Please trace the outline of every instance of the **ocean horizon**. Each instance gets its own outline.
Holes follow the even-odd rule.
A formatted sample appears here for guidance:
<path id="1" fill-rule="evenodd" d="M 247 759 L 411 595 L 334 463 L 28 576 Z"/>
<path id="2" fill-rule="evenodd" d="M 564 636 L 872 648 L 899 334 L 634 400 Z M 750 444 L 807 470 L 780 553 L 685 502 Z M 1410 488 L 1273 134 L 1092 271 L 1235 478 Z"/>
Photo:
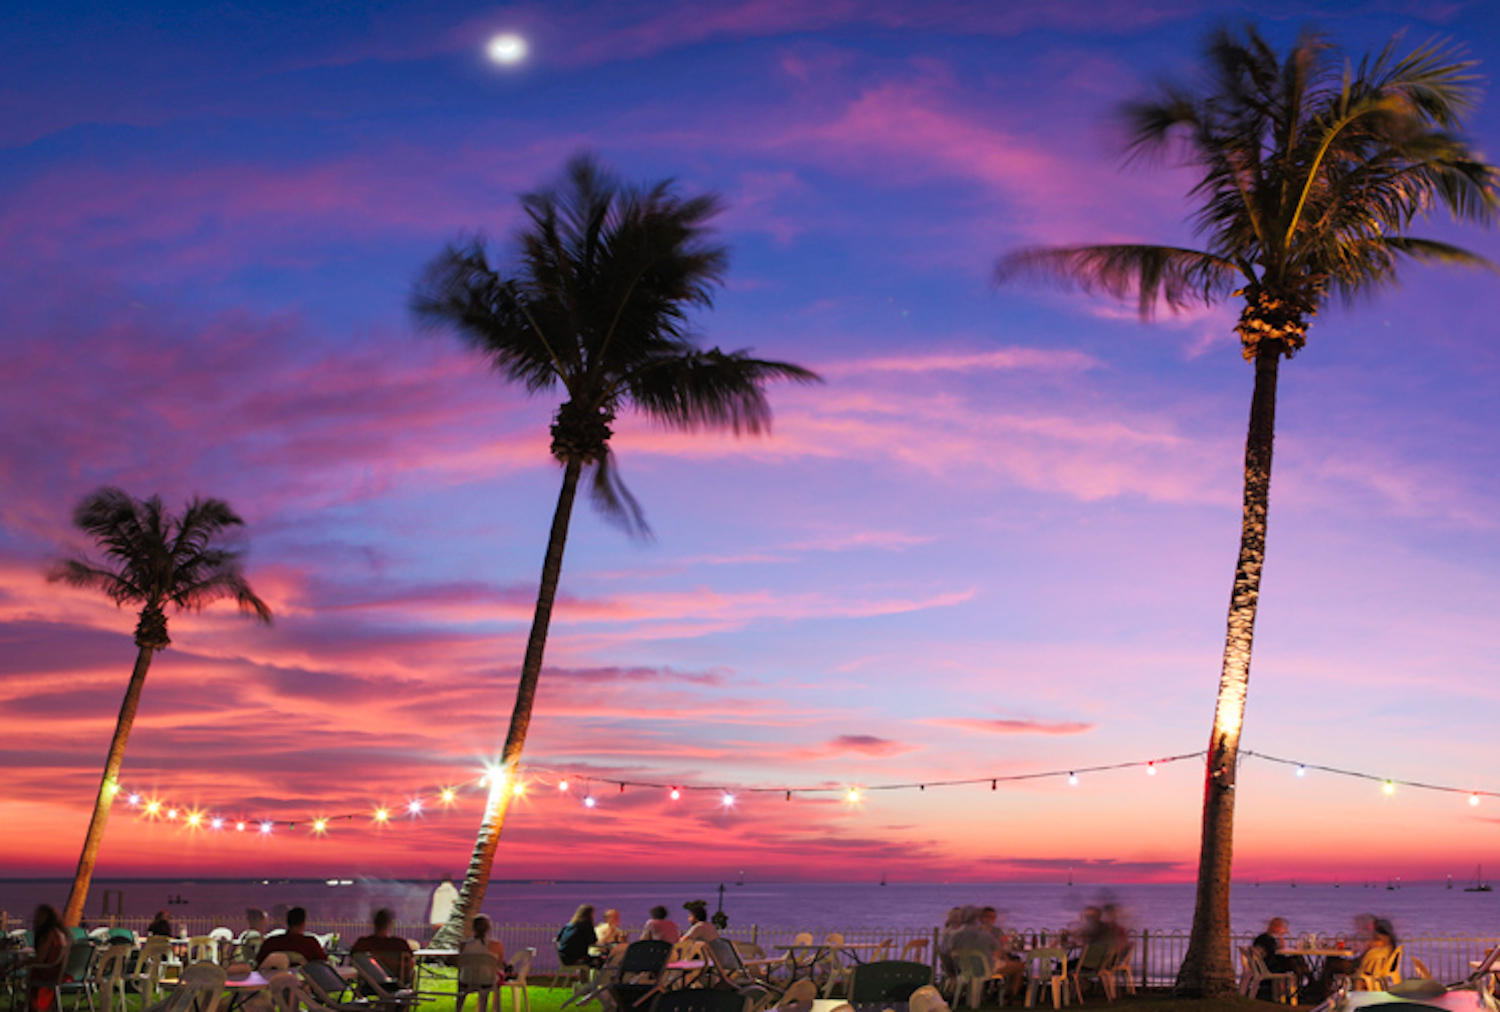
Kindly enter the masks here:
<path id="1" fill-rule="evenodd" d="M 773 882 L 570 879 L 491 879 L 483 910 L 500 924 L 562 924 L 582 902 L 620 910 L 625 927 L 637 927 L 658 902 L 680 918 L 684 902 L 701 898 L 714 910 L 721 901 L 732 926 L 922 929 L 940 925 L 949 907 L 968 904 L 994 905 L 1009 928 L 1055 930 L 1073 922 L 1084 905 L 1112 902 L 1122 905 L 1132 927 L 1178 932 L 1190 927 L 1194 888 L 1191 883 L 1020 882 L 954 883 L 935 882 L 835 883 L 812 881 Z M 433 879 L 139 876 L 95 879 L 85 913 L 97 917 L 107 898 L 126 916 L 143 917 L 165 908 L 172 916 L 219 917 L 231 928 L 242 924 L 246 908 L 306 907 L 313 921 L 364 921 L 379 907 L 393 908 L 402 924 L 425 924 Z M 1371 913 L 1390 918 L 1401 935 L 1493 936 L 1500 932 L 1500 894 L 1464 892 L 1470 881 L 1448 880 L 1416 882 L 1307 883 L 1236 881 L 1231 888 L 1231 920 L 1236 931 L 1258 930 L 1272 916 L 1287 917 L 1294 932 L 1347 933 L 1356 914 Z M 71 877 L 0 877 L 0 908 L 12 918 L 28 916 L 38 903 L 62 905 Z"/>

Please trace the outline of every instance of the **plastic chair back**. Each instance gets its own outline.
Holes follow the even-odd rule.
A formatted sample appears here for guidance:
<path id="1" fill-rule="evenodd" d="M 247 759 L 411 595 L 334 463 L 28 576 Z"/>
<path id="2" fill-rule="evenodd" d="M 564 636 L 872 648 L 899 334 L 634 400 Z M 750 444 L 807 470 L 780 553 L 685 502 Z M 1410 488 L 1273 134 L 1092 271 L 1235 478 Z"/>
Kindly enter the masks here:
<path id="1" fill-rule="evenodd" d="M 854 966 L 849 986 L 848 1002 L 857 1005 L 864 1002 L 890 1003 L 908 1001 L 916 990 L 933 982 L 933 972 L 931 967 L 923 963 L 894 960 L 885 960 Z"/>

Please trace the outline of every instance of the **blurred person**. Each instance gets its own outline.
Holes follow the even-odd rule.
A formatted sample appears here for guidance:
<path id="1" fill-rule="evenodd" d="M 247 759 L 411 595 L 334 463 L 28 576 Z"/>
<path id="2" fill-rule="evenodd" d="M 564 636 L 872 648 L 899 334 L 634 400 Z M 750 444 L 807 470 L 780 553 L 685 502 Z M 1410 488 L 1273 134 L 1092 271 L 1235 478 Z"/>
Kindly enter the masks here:
<path id="1" fill-rule="evenodd" d="M 305 933 L 306 910 L 299 906 L 288 909 L 286 916 L 287 927 L 285 932 L 266 938 L 262 943 L 255 961 L 257 968 L 274 952 L 298 953 L 306 962 L 327 960 L 327 954 L 317 939 Z"/>
<path id="2" fill-rule="evenodd" d="M 668 918 L 668 912 L 665 906 L 658 905 L 651 908 L 649 912 L 650 917 L 645 924 L 641 936 L 642 940 L 656 940 L 665 941 L 671 944 L 675 944 L 679 941 L 681 933 L 677 925 Z"/>
<path id="3" fill-rule="evenodd" d="M 964 921 L 964 907 L 955 906 L 949 910 L 943 927 L 940 931 L 937 942 L 937 953 L 946 977 L 956 976 L 957 971 L 952 959 L 953 947 L 951 943 L 952 937 L 962 926 Z"/>
<path id="4" fill-rule="evenodd" d="M 590 904 L 579 905 L 570 921 L 555 935 L 554 943 L 562 966 L 588 965 L 597 967 L 603 963 L 602 959 L 590 954 L 590 949 L 595 945 L 597 937 L 594 919 L 595 907 Z"/>
<path id="5" fill-rule="evenodd" d="M 373 933 L 359 938 L 349 947 L 351 952 L 368 952 L 380 963 L 391 976 L 401 982 L 402 986 L 409 986 L 414 972 L 414 960 L 411 947 L 407 940 L 394 934 L 395 915 L 393 911 L 383 907 L 375 912 L 372 919 Z"/>
<path id="6" fill-rule="evenodd" d="M 35 909 L 32 926 L 34 952 L 28 964 L 26 994 L 28 1012 L 54 1012 L 59 1006 L 56 989 L 64 974 L 71 946 L 71 938 L 57 910 L 49 904 L 41 904 Z"/>
<path id="7" fill-rule="evenodd" d="M 1325 990 L 1331 991 L 1336 978 L 1353 974 L 1358 970 L 1366 953 L 1374 942 L 1377 918 L 1372 914 L 1358 914 L 1353 917 L 1355 952 L 1349 957 L 1329 956 L 1324 962 L 1321 983 Z M 1341 939 L 1340 948 L 1344 947 Z"/>
<path id="8" fill-rule="evenodd" d="M 620 915 L 618 909 L 606 909 L 604 916 L 604 921 L 596 926 L 596 947 L 606 952 L 614 946 L 626 942 L 628 937 L 627 933 L 619 927 Z"/>
<path id="9" fill-rule="evenodd" d="M 993 971 L 1005 979 L 1005 995 L 1007 999 L 1016 999 L 1025 985 L 1025 963 L 1013 954 L 1013 938 L 998 924 L 998 910 L 990 905 L 980 909 L 977 924 L 979 929 L 995 939 L 996 949 L 990 954 Z M 964 948 L 955 944 L 955 948 Z"/>
<path id="10" fill-rule="evenodd" d="M 432 893 L 429 914 L 429 921 L 432 930 L 435 934 L 451 917 L 453 909 L 459 898 L 459 893 L 453 882 L 451 875 L 446 875 Z"/>
<path id="11" fill-rule="evenodd" d="M 708 915 L 705 900 L 693 900 L 684 904 L 684 909 L 689 913 L 689 928 L 681 935 L 681 940 L 688 940 L 709 942 L 719 939 L 719 930 L 710 920 Z"/>
<path id="12" fill-rule="evenodd" d="M 491 938 L 492 923 L 486 915 L 480 914 L 475 917 L 472 924 L 473 935 L 462 942 L 459 948 L 459 955 L 474 952 L 487 952 L 495 956 L 497 963 L 495 984 L 502 983 L 506 980 L 509 968 L 505 962 L 505 954 L 503 944 L 496 938 Z M 486 1012 L 489 994 L 489 989 L 477 990 L 479 1012 Z M 463 1007 L 468 991 L 459 989 L 454 1012 L 462 1012 Z M 496 1005 L 496 1012 L 498 1012 L 500 1002 L 497 996 Z M 472 986 L 475 982 L 467 982 Z"/>
<path id="13" fill-rule="evenodd" d="M 157 910 L 147 930 L 148 936 L 172 937 L 173 933 L 168 914 L 166 910 Z"/>
<path id="14" fill-rule="evenodd" d="M 1266 930 L 1255 938 L 1251 945 L 1260 951 L 1267 969 L 1274 973 L 1291 972 L 1297 974 L 1297 990 L 1306 984 L 1308 976 L 1308 965 L 1301 956 L 1284 953 L 1289 926 L 1285 918 L 1273 916 L 1268 923 Z M 1262 990 L 1268 997 L 1272 991 L 1271 982 L 1262 982 Z"/>

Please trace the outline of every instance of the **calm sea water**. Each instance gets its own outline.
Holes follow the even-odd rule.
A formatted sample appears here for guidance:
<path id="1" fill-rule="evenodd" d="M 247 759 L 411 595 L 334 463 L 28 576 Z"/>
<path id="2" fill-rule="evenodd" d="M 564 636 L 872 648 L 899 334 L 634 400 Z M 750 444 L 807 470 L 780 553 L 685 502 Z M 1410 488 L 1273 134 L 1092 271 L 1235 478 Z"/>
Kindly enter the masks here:
<path id="1" fill-rule="evenodd" d="M 1192 918 L 1191 885 L 933 884 L 848 884 L 724 882 L 723 906 L 732 924 L 806 928 L 928 928 L 940 923 L 949 907 L 965 904 L 991 904 L 1003 911 L 1002 921 L 1011 927 L 1053 929 L 1072 923 L 1082 905 L 1112 900 L 1125 906 L 1133 926 L 1159 930 L 1186 930 Z M 1500 893 L 1465 893 L 1457 882 L 1450 891 L 1441 884 L 1409 885 L 1395 890 L 1357 885 L 1242 884 L 1232 889 L 1232 915 L 1235 931 L 1257 929 L 1273 915 L 1289 918 L 1293 933 L 1347 931 L 1354 914 L 1367 912 L 1390 918 L 1402 935 L 1456 934 L 1490 937 L 1500 933 Z M 126 915 L 144 916 L 164 907 L 177 916 L 221 915 L 225 924 L 239 926 L 246 907 L 306 906 L 314 920 L 364 920 L 379 906 L 393 907 L 401 922 L 425 922 L 433 882 L 364 879 L 334 886 L 320 880 L 99 880 L 93 884 L 87 912 L 101 910 L 105 890 L 119 891 Z M 501 923 L 562 924 L 581 902 L 620 910 L 627 927 L 640 923 L 654 904 L 665 904 L 680 921 L 683 901 L 704 898 L 712 910 L 717 904 L 719 883 L 496 882 L 488 890 L 484 911 Z M 0 907 L 13 917 L 27 915 L 40 902 L 64 903 L 68 880 L 0 880 Z"/>

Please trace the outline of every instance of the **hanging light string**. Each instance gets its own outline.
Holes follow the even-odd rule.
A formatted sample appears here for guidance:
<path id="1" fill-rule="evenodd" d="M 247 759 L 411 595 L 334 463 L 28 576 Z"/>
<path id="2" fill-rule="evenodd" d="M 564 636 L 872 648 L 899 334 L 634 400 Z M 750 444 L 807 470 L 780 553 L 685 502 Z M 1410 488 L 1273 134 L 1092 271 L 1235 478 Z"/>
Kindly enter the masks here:
<path id="1" fill-rule="evenodd" d="M 402 819 L 415 820 L 434 810 L 449 809 L 477 790 L 491 796 L 499 790 L 517 796 L 525 794 L 531 783 L 553 788 L 560 793 L 581 793 L 583 806 L 592 809 L 598 804 L 597 788 L 608 786 L 622 793 L 629 788 L 666 792 L 674 803 L 688 792 L 717 793 L 724 808 L 734 807 L 739 796 L 781 794 L 788 802 L 796 795 L 839 795 L 852 804 L 868 793 L 988 785 L 995 791 L 1001 783 L 1064 778 L 1070 786 L 1078 786 L 1080 775 L 1139 768 L 1152 775 L 1163 765 L 1205 757 L 1205 750 L 1156 758 L 1018 774 L 983 775 L 952 779 L 885 783 L 870 785 L 775 786 L 709 785 L 671 781 L 624 779 L 531 767 L 524 777 L 507 784 L 505 772 L 495 766 L 477 777 L 413 795 L 400 804 L 292 820 L 221 815 L 202 805 L 171 802 L 149 792 L 116 788 L 114 794 L 142 818 L 196 829 L 270 835 L 279 829 L 295 829 L 299 824 L 320 836 L 337 824 L 366 820 L 379 830 Z M 1308 770 L 1380 783 L 1386 795 L 1400 787 L 1466 796 L 1472 806 L 1484 798 L 1500 798 L 1500 792 L 1385 777 L 1360 771 L 1294 760 L 1243 749 L 1237 755 L 1295 768 L 1296 776 L 1304 776 Z"/>
<path id="2" fill-rule="evenodd" d="M 1477 804 L 1480 797 L 1500 798 L 1500 792 L 1456 787 L 1380 776 L 1368 773 L 1312 763 L 1307 763 L 1243 749 L 1238 753 L 1242 757 L 1250 757 L 1273 763 L 1295 767 L 1300 777 L 1304 771 L 1309 770 L 1381 783 L 1387 794 L 1391 792 L 1395 786 L 1468 796 L 1471 804 Z"/>

